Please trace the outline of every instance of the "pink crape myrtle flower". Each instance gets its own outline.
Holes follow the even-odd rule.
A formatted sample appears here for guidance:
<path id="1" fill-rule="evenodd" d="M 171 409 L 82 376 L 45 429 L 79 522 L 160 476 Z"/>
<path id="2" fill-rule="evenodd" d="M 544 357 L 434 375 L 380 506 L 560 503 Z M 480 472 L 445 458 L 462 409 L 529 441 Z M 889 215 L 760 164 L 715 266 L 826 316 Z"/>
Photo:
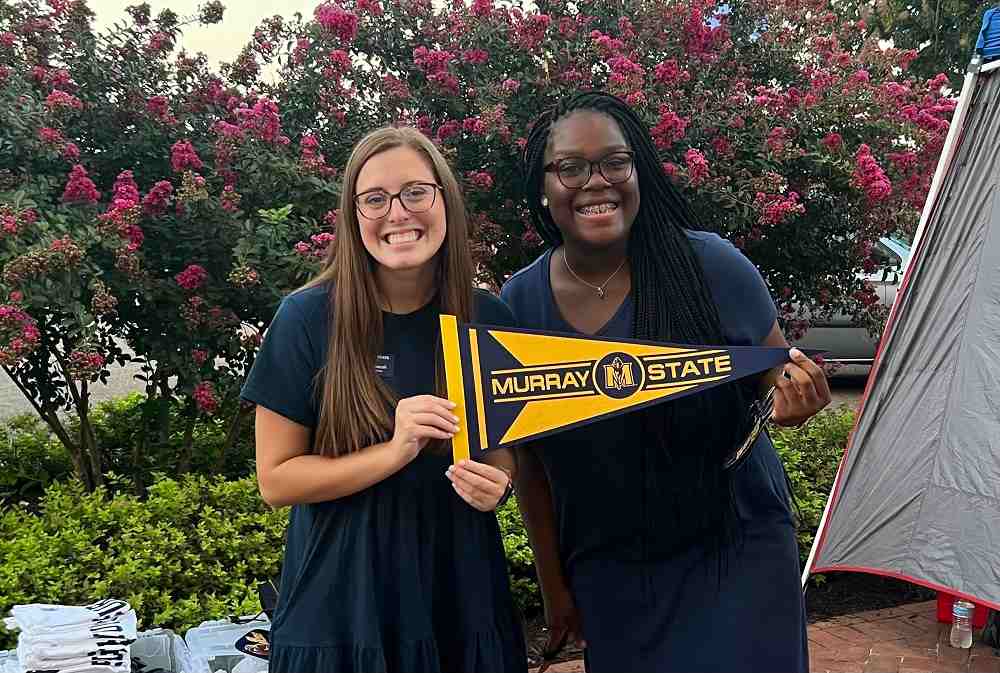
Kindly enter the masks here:
<path id="1" fill-rule="evenodd" d="M 63 202 L 68 203 L 94 204 L 100 199 L 100 194 L 93 182 L 88 176 L 87 172 L 82 165 L 77 164 L 71 169 L 68 182 L 64 190 L 62 198 Z"/>
<path id="2" fill-rule="evenodd" d="M 175 276 L 175 281 L 183 288 L 190 291 L 196 290 L 204 284 L 208 276 L 207 272 L 201 265 L 191 264 Z"/>

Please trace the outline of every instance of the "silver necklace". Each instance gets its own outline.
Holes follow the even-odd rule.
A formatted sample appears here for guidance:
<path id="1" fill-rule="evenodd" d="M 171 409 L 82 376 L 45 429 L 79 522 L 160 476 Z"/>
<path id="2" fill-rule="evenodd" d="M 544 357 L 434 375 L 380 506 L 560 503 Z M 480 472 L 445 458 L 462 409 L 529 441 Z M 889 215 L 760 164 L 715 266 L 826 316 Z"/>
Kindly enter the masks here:
<path id="1" fill-rule="evenodd" d="M 570 266 L 567 257 L 564 246 L 563 251 L 563 258 L 564 264 L 568 272 L 578 281 L 594 290 L 602 300 L 606 298 L 606 294 L 605 289 L 610 282 L 618 273 L 623 267 L 628 257 L 623 259 L 619 266 L 607 279 L 602 285 L 594 285 L 586 281 L 576 274 Z"/>

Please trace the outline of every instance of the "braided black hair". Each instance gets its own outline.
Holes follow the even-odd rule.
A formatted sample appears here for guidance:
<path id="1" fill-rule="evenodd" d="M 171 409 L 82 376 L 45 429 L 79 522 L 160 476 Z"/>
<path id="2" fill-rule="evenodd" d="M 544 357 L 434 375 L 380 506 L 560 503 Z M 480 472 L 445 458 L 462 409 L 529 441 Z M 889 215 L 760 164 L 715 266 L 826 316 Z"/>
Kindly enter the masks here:
<path id="1" fill-rule="evenodd" d="M 634 307 L 633 332 L 634 338 L 695 344 L 726 344 L 718 308 L 706 283 L 702 269 L 685 231 L 701 229 L 689 205 L 667 176 L 647 126 L 625 101 L 604 92 L 584 92 L 571 96 L 543 114 L 530 131 L 524 154 L 524 188 L 533 222 L 543 240 L 552 248 L 562 244 L 562 234 L 543 204 L 545 156 L 552 128 L 563 118 L 577 111 L 601 112 L 616 122 L 635 155 L 634 159 L 641 199 L 628 242 Z M 651 407 L 641 412 L 645 439 L 643 451 L 647 496 L 657 503 L 648 514 L 662 519 L 652 531 L 651 545 L 664 547 L 654 539 L 671 536 L 664 553 L 700 538 L 719 551 L 739 532 L 730 473 L 722 468 L 723 462 L 748 431 L 747 412 L 751 392 L 741 384 L 727 384 L 686 398 Z"/>

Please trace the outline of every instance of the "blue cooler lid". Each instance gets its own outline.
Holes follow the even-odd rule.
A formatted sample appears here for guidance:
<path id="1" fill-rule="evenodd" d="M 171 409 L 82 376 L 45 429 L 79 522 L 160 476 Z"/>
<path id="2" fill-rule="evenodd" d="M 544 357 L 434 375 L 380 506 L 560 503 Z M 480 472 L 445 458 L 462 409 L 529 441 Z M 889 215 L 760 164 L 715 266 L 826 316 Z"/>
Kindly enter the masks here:
<path id="1" fill-rule="evenodd" d="M 976 53 L 981 54 L 984 61 L 990 61 L 1000 58 L 1000 7 L 995 7 L 986 11 L 983 18 L 983 22 L 979 37 L 976 46 Z"/>

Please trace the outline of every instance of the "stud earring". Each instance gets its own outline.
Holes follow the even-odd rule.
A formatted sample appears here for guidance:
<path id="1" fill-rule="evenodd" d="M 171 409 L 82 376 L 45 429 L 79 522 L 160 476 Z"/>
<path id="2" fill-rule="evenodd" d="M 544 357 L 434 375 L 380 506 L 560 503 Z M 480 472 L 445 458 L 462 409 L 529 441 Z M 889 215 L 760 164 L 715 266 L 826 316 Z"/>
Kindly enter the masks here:
<path id="1" fill-rule="evenodd" d="M 541 197 L 541 205 L 544 207 L 548 207 L 548 200 L 546 196 Z"/>

